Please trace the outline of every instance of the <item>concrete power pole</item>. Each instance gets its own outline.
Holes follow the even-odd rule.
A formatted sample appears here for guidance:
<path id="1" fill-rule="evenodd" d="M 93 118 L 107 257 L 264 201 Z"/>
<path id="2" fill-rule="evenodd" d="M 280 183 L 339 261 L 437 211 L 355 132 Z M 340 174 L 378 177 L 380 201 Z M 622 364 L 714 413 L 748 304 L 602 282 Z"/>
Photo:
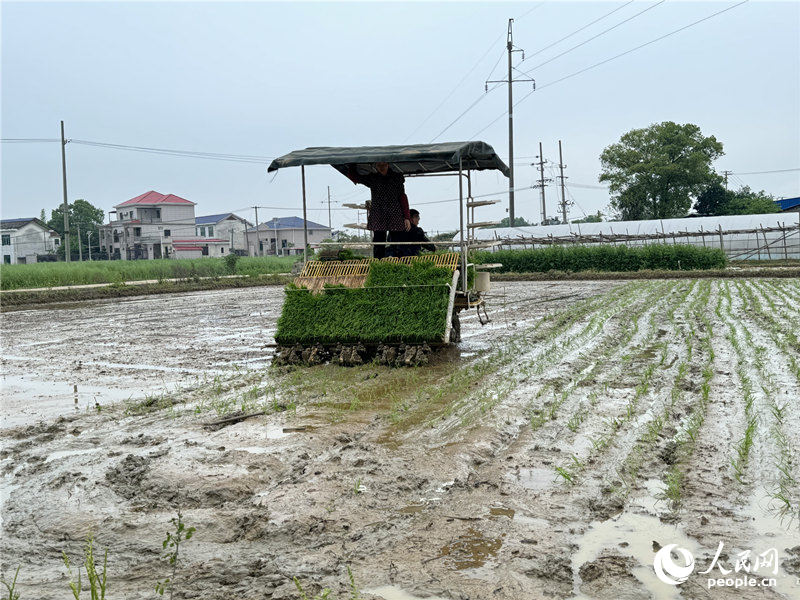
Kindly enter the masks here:
<path id="1" fill-rule="evenodd" d="M 68 207 L 67 182 L 66 168 L 65 149 L 66 143 L 64 132 L 64 122 L 61 120 L 61 139 L 62 161 L 63 198 L 63 211 L 64 227 L 65 249 L 65 261 L 70 262 L 71 255 L 70 240 L 69 218 Z"/>
<path id="2" fill-rule="evenodd" d="M 527 77 L 524 79 L 513 79 L 512 52 L 521 52 L 524 60 L 524 51 L 513 48 L 513 40 L 512 27 L 513 19 L 509 19 L 508 24 L 507 42 L 508 60 L 508 72 L 506 80 L 485 81 L 485 90 L 488 91 L 488 83 L 507 83 L 508 87 L 509 149 L 509 211 L 510 225 L 514 227 L 515 213 L 514 188 L 514 157 L 513 134 L 513 83 L 518 82 L 529 81 L 533 83 L 535 88 L 535 83 L 533 79 Z"/>
<path id="3" fill-rule="evenodd" d="M 544 177 L 544 168 L 545 160 L 543 156 L 542 144 L 540 141 L 539 146 L 540 154 L 536 157 L 540 159 L 537 163 L 532 163 L 532 166 L 538 166 L 540 173 L 540 179 L 538 184 L 534 184 L 530 187 L 536 188 L 540 188 L 541 202 L 540 200 L 541 218 L 541 224 L 545 226 L 547 219 L 546 213 L 545 190 L 545 185 L 553 180 Z"/>
<path id="4" fill-rule="evenodd" d="M 258 207 L 254 205 L 255 213 L 256 235 L 257 236 L 255 250 L 255 255 L 260 256 L 259 251 L 260 253 L 260 235 L 259 231 L 258 212 Z"/>
<path id="5" fill-rule="evenodd" d="M 79 224 L 76 224 L 77 231 L 77 235 L 79 254 L 79 262 L 83 262 L 82 251 L 82 247 L 80 233 L 80 229 Z"/>
<path id="6" fill-rule="evenodd" d="M 560 179 L 562 199 L 561 203 L 562 215 L 562 223 L 567 224 L 567 211 L 568 205 L 565 194 L 565 182 L 564 169 L 566 166 L 563 162 L 562 145 L 559 139 L 559 157 Z"/>
<path id="7" fill-rule="evenodd" d="M 330 193 L 330 186 L 327 186 L 328 211 L 329 221 L 329 228 L 332 232 L 331 210 Z"/>
<path id="8" fill-rule="evenodd" d="M 724 185 L 726 192 L 728 189 L 728 176 L 733 173 L 731 172 L 733 171 L 731 171 L 727 170 L 723 171 L 724 179 Z"/>

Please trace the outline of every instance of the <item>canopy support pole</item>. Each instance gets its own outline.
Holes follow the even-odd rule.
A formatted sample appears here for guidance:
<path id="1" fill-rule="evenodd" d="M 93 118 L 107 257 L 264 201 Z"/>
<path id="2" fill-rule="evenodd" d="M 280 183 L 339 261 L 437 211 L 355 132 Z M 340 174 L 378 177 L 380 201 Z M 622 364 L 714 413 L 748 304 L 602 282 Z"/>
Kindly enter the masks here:
<path id="1" fill-rule="evenodd" d="M 464 234 L 464 210 L 463 187 L 463 160 L 459 157 L 459 202 L 460 224 L 461 257 L 462 277 L 462 290 L 466 295 L 467 291 L 467 273 L 466 269 L 467 265 L 466 256 L 467 251 Z"/>
<path id="2" fill-rule="evenodd" d="M 304 263 L 308 262 L 308 258 L 307 254 L 308 248 L 308 236 L 307 215 L 306 186 L 304 165 L 301 165 L 302 190 L 303 210 L 304 232 L 304 246 L 303 257 Z"/>

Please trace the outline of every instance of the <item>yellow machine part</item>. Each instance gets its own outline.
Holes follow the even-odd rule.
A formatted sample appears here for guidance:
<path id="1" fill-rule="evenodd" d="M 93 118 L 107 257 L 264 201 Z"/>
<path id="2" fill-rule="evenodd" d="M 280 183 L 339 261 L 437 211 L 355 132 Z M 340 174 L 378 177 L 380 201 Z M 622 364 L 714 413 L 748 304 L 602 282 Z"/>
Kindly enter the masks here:
<path id="1" fill-rule="evenodd" d="M 340 261 L 310 261 L 305 264 L 303 270 L 294 281 L 295 285 L 305 287 L 314 292 L 319 292 L 327 285 L 340 285 L 351 288 L 358 288 L 363 287 L 369 273 L 370 265 L 377 260 L 388 262 L 407 264 L 420 261 L 433 261 L 437 267 L 445 267 L 455 272 L 459 265 L 460 253 L 453 253 L 435 254 L 422 256 L 392 257 L 381 259 L 368 258 L 368 259 Z"/>

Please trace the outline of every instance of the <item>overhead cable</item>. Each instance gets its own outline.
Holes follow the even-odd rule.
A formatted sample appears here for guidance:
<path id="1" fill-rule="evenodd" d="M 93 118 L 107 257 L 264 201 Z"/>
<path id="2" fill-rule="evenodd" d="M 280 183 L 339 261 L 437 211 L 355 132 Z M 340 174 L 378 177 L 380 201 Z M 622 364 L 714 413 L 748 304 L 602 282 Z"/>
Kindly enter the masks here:
<path id="1" fill-rule="evenodd" d="M 750 1 L 748 0 L 743 0 L 738 3 L 672 31 L 617 55 L 546 84 L 538 86 L 536 90 L 531 91 L 514 104 L 515 108 L 534 93 L 608 63 L 673 35 L 738 7 Z M 480 130 L 471 136 L 474 139 L 483 132 L 508 114 L 504 112 Z"/>

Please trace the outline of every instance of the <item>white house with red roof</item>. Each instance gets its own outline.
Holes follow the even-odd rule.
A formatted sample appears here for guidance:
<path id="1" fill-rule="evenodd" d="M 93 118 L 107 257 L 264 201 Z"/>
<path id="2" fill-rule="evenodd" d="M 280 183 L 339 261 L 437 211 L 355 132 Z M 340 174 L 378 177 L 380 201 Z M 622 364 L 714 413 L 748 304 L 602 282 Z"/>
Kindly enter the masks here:
<path id="1" fill-rule="evenodd" d="M 115 206 L 116 219 L 100 228 L 100 245 L 114 258 L 125 260 L 169 258 L 199 258 L 205 256 L 225 256 L 230 243 L 225 239 L 205 238 L 195 235 L 195 203 L 175 195 L 150 191 Z"/>

